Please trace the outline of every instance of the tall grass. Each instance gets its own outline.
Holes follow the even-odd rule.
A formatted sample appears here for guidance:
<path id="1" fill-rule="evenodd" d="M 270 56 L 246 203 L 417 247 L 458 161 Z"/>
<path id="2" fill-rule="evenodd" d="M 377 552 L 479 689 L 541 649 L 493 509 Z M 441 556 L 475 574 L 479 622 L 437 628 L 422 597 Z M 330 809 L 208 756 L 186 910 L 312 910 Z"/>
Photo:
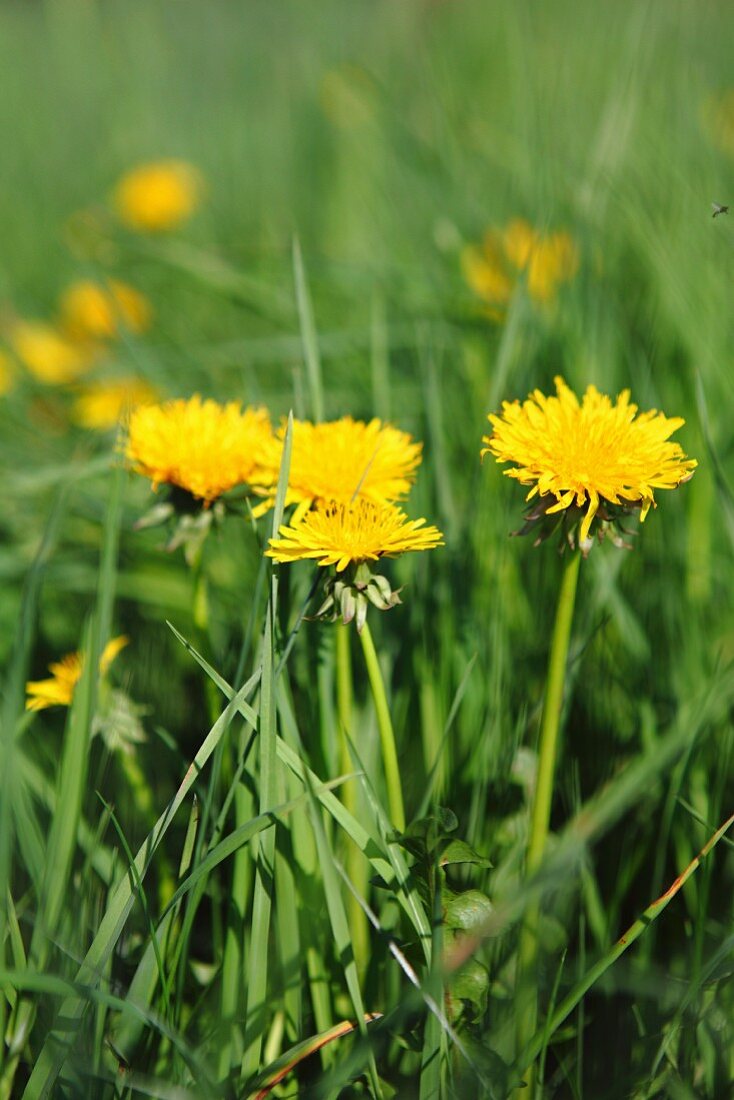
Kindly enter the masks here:
<path id="1" fill-rule="evenodd" d="M 15 315 L 47 317 L 70 279 L 112 273 L 143 289 L 156 311 L 151 333 L 121 338 L 105 369 L 138 372 L 170 396 L 204 395 L 267 405 L 275 416 L 384 416 L 425 442 L 425 458 L 408 508 L 446 532 L 446 548 L 386 564 L 405 604 L 369 619 L 395 737 L 408 830 L 401 839 L 392 825 L 375 709 L 360 647 L 335 645 L 335 627 L 312 621 L 314 569 L 266 567 L 261 554 L 273 522 L 231 518 L 206 540 L 200 565 L 209 611 L 195 613 L 196 579 L 180 551 L 166 553 L 160 529 L 134 528 L 150 504 L 149 484 L 121 469 L 113 435 L 86 433 L 68 422 L 73 392 L 20 379 L 0 401 L 2 740 L 0 815 L 0 1097 L 509 1096 L 532 1064 L 543 1097 L 720 1099 L 733 1091 L 732 844 L 721 827 L 732 813 L 732 327 L 733 225 L 709 206 L 734 198 L 734 156 L 706 120 L 708 98 L 728 87 L 734 18 L 725 5 L 534 3 L 269 4 L 49 3 L 0 6 L 0 144 L 5 164 L 0 212 L 0 343 Z M 701 464 L 689 486 L 661 498 L 628 552 L 602 545 L 582 565 L 566 680 L 549 840 L 537 870 L 524 874 L 538 731 L 560 566 L 553 547 L 507 536 L 521 525 L 522 492 L 478 453 L 486 413 L 558 374 L 687 419 L 678 437 Z M 553 309 L 539 309 L 520 286 L 501 321 L 489 319 L 461 277 L 460 247 L 516 217 L 573 234 L 582 262 Z M 101 249 L 81 251 L 71 215 L 103 206 L 115 179 L 132 164 L 167 155 L 192 160 L 208 181 L 202 211 L 174 237 L 147 240 L 112 231 Z M 112 633 L 131 637 L 111 676 L 140 707 L 147 740 L 126 757 L 95 732 L 97 655 Z M 23 685 L 66 651 L 82 647 L 86 670 L 69 711 L 23 712 Z M 516 1049 L 518 933 L 527 912 L 537 913 L 537 1022 L 524 1050 Z"/>

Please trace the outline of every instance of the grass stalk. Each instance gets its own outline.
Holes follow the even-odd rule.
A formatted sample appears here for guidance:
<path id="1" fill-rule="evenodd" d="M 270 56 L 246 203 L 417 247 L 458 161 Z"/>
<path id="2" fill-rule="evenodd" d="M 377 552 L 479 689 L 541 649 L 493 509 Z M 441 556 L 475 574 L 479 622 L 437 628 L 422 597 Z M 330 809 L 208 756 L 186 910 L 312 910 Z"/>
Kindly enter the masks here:
<path id="1" fill-rule="evenodd" d="M 386 780 L 389 812 L 392 824 L 401 834 L 405 828 L 405 816 L 400 776 L 394 732 L 383 679 L 376 650 L 368 623 L 366 621 L 359 635 L 365 660 L 372 695 L 376 713 Z"/>
<path id="2" fill-rule="evenodd" d="M 531 811 L 529 840 L 526 861 L 526 874 L 531 877 L 539 868 L 545 850 L 549 829 L 558 739 L 570 639 L 581 554 L 575 550 L 567 559 L 561 581 L 549 657 L 547 685 L 540 730 L 537 778 Z M 521 928 L 518 954 L 517 987 L 521 998 L 517 1026 L 517 1050 L 522 1050 L 536 1030 L 538 1006 L 538 989 L 537 972 L 540 905 L 536 900 L 528 909 Z M 535 1084 L 532 1068 L 527 1079 L 528 1091 L 524 1093 L 526 1100 L 533 1100 Z"/>
<path id="3" fill-rule="evenodd" d="M 349 737 L 352 730 L 353 694 L 349 627 L 340 622 L 336 626 L 336 680 L 339 762 L 340 774 L 348 774 L 353 768 L 349 745 Z M 360 980 L 364 978 L 369 958 L 369 931 L 366 917 L 356 897 L 350 892 L 347 899 L 348 918 L 355 959 Z M 345 838 L 345 858 L 348 877 L 360 894 L 366 894 L 368 883 L 367 863 L 350 838 Z M 342 802 L 349 813 L 356 816 L 358 796 L 357 780 L 352 779 L 345 782 L 342 788 Z"/>

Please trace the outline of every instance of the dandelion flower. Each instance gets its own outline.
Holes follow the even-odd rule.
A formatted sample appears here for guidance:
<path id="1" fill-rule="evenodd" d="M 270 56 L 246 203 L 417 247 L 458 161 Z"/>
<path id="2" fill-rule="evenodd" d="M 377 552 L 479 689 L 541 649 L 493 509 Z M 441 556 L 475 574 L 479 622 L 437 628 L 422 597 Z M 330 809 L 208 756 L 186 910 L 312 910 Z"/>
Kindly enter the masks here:
<path id="1" fill-rule="evenodd" d="M 137 333 L 145 331 L 150 325 L 152 310 L 147 300 L 137 289 L 117 280 L 110 280 L 107 285 L 101 285 L 89 280 L 81 280 L 72 284 L 62 295 L 60 309 L 64 329 L 73 338 L 79 339 L 106 340 L 115 337 L 121 329 Z"/>
<path id="2" fill-rule="evenodd" d="M 201 179 L 196 169 L 186 162 L 175 160 L 166 160 L 141 165 L 127 173 L 119 182 L 114 193 L 114 203 L 120 219 L 129 227 L 137 231 L 147 233 L 165 232 L 176 228 L 192 215 L 200 202 L 202 189 Z"/>
<path id="3" fill-rule="evenodd" d="M 135 407 L 145 404 L 152 404 L 158 400 L 158 393 L 148 382 L 138 378 L 124 378 L 99 381 L 89 384 L 80 391 L 74 402 L 72 415 L 75 422 L 86 428 L 103 431 L 113 428 L 128 416 Z"/>
<path id="4" fill-rule="evenodd" d="M 685 423 L 682 418 L 668 418 L 655 410 L 639 414 L 627 389 L 621 392 L 614 403 L 590 384 L 580 402 L 562 378 L 555 378 L 556 396 L 546 396 L 536 389 L 524 402 L 504 402 L 501 415 L 489 415 L 493 434 L 483 437 L 482 455 L 490 451 L 499 463 L 512 462 L 514 467 L 503 472 L 531 488 L 527 497 L 555 498 L 555 502 L 542 510 L 545 516 L 569 509 L 585 509 L 579 533 L 581 543 L 589 538 L 592 522 L 599 511 L 602 519 L 607 513 L 604 503 L 626 510 L 639 507 L 643 522 L 651 506 L 655 507 L 654 489 L 674 489 L 691 477 L 697 461 L 686 458 L 679 445 L 668 438 Z"/>
<path id="5" fill-rule="evenodd" d="M 14 379 L 14 371 L 10 357 L 0 348 L 0 397 L 9 392 L 12 387 Z"/>
<path id="6" fill-rule="evenodd" d="M 292 448 L 286 504 L 298 503 L 297 520 L 315 503 L 335 501 L 346 504 L 359 497 L 380 504 L 399 500 L 408 494 L 422 456 L 422 444 L 414 442 L 410 435 L 376 419 L 367 423 L 347 416 L 335 421 L 313 424 L 307 421 L 294 421 L 292 437 Z M 268 497 L 260 512 L 273 505 L 273 488 L 277 483 L 285 431 L 281 428 L 259 475 L 259 484 Z"/>
<path id="7" fill-rule="evenodd" d="M 130 416 L 126 455 L 138 472 L 150 478 L 155 488 L 163 483 L 180 487 L 208 505 L 227 490 L 251 480 L 272 438 L 272 434 L 268 413 L 263 409 L 248 408 L 243 411 L 239 402 L 223 404 L 195 395 L 188 400 L 172 400 L 162 404 L 138 406 Z"/>
<path id="8" fill-rule="evenodd" d="M 270 539 L 266 555 L 279 562 L 288 562 L 304 559 L 314 559 L 322 566 L 336 565 L 336 572 L 342 572 L 349 565 L 378 560 L 382 557 L 394 557 L 406 552 L 432 549 L 442 544 L 442 533 L 434 526 L 425 526 L 425 519 L 411 520 L 396 506 L 359 499 L 353 503 L 329 502 L 309 512 L 299 521 L 279 528 L 280 538 Z"/>
<path id="9" fill-rule="evenodd" d="M 83 655 L 77 651 L 63 657 L 60 661 L 49 664 L 49 670 L 52 674 L 51 678 L 44 680 L 27 682 L 26 687 L 27 694 L 26 709 L 36 711 L 56 705 L 67 706 L 71 704 L 75 688 L 82 675 L 83 669 Z M 125 636 L 118 636 L 107 643 L 101 655 L 99 666 L 100 673 L 103 677 L 119 653 L 128 643 L 129 639 Z"/>
<path id="10" fill-rule="evenodd" d="M 562 284 L 573 279 L 578 270 L 579 258 L 578 249 L 570 234 L 563 230 L 547 233 L 539 232 L 523 219 L 512 219 L 502 232 L 492 229 L 485 234 L 481 246 L 467 245 L 462 252 L 461 259 L 464 278 L 475 294 L 485 302 L 489 315 L 496 319 L 502 316 L 501 308 L 509 302 L 520 277 L 524 275 L 530 298 L 539 305 L 548 305 L 553 303 Z"/>
<path id="11" fill-rule="evenodd" d="M 30 374 L 42 383 L 52 385 L 72 382 L 89 370 L 95 359 L 95 349 L 89 345 L 72 341 L 52 326 L 42 322 L 28 321 L 18 321 L 14 327 L 10 337 L 13 350 Z"/>

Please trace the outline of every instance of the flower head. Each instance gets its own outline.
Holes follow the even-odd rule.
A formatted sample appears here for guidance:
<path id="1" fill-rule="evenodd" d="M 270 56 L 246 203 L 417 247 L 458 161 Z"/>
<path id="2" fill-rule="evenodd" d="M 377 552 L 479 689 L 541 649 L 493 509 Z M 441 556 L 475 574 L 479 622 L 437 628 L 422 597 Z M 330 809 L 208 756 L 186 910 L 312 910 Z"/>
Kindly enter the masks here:
<path id="1" fill-rule="evenodd" d="M 268 412 L 262 409 L 248 408 L 243 411 L 239 402 L 223 404 L 195 395 L 188 400 L 172 400 L 162 404 L 137 406 L 130 416 L 126 454 L 136 470 L 151 479 L 155 488 L 162 483 L 180 487 L 208 505 L 226 491 L 252 479 L 272 437 Z"/>
<path id="2" fill-rule="evenodd" d="M 691 477 L 697 461 L 686 458 L 679 445 L 668 439 L 685 421 L 681 418 L 668 418 L 655 410 L 639 414 L 627 389 L 621 392 L 614 403 L 590 384 L 580 402 L 561 377 L 555 378 L 556 396 L 547 397 L 537 389 L 523 402 L 503 402 L 502 415 L 489 415 L 493 434 L 483 437 L 482 455 L 490 451 L 499 463 L 515 463 L 504 473 L 531 487 L 527 500 L 537 496 L 546 498 L 534 519 L 569 510 L 584 510 L 578 537 L 582 544 L 588 539 L 595 516 L 605 519 L 615 518 L 606 505 L 617 506 L 623 512 L 639 507 L 642 521 L 655 503 L 654 489 L 673 489 Z"/>
<path id="3" fill-rule="evenodd" d="M 96 381 L 81 389 L 74 402 L 72 413 L 73 419 L 83 427 L 100 431 L 104 431 L 114 427 L 127 417 L 136 406 L 157 402 L 158 394 L 150 384 L 140 378 L 126 378 Z"/>
<path id="4" fill-rule="evenodd" d="M 75 688 L 83 673 L 83 658 L 81 653 L 75 652 L 63 657 L 60 661 L 49 664 L 49 670 L 52 674 L 51 678 L 44 680 L 27 682 L 26 687 L 27 695 L 26 710 L 40 710 L 56 705 L 69 706 L 72 701 Z M 128 643 L 129 639 L 125 636 L 119 636 L 108 642 L 102 653 L 99 664 L 100 674 L 104 676 L 117 655 Z"/>
<path id="5" fill-rule="evenodd" d="M 199 174 L 193 166 L 185 162 L 176 160 L 165 160 L 141 165 L 128 173 L 119 181 L 114 194 L 114 201 L 120 219 L 133 230 L 150 233 L 163 232 L 176 228 L 191 216 L 200 202 L 202 186 Z"/>
<path id="6" fill-rule="evenodd" d="M 384 556 L 393 557 L 406 552 L 432 549 L 442 544 L 442 534 L 435 526 L 425 526 L 425 519 L 409 520 L 399 508 L 386 504 L 377 504 L 365 499 L 358 499 L 354 503 L 332 502 L 324 504 L 309 512 L 299 521 L 279 529 L 280 538 L 270 540 L 266 555 L 280 562 L 289 562 L 301 559 L 314 559 L 322 566 L 335 565 L 337 572 L 341 572 L 351 563 L 356 564 L 377 560 Z"/>
<path id="7" fill-rule="evenodd" d="M 19 321 L 15 325 L 11 334 L 12 347 L 19 359 L 29 372 L 40 382 L 51 385 L 65 384 L 74 381 L 89 370 L 94 361 L 95 349 L 88 344 L 72 341 L 51 325 L 33 321 Z"/>
<path id="8" fill-rule="evenodd" d="M 465 280 L 471 288 L 484 302 L 489 315 L 496 319 L 502 316 L 502 308 L 509 302 L 519 278 L 524 274 L 528 292 L 532 300 L 541 305 L 551 304 L 555 300 L 560 286 L 574 277 L 578 269 L 579 259 L 577 245 L 566 231 L 541 233 L 523 219 L 514 219 L 501 231 L 491 229 L 485 235 L 481 245 L 468 245 L 462 250 L 461 261 Z"/>
<path id="9" fill-rule="evenodd" d="M 139 291 L 118 280 L 110 280 L 106 286 L 87 280 L 80 280 L 69 286 L 62 296 L 60 306 L 64 329 L 72 338 L 79 339 L 105 340 L 115 337 L 122 328 L 137 333 L 142 332 L 150 326 L 151 308 L 147 300 Z"/>
<path id="10" fill-rule="evenodd" d="M 297 519 L 314 503 L 334 501 L 347 504 L 358 498 L 381 504 L 398 500 L 407 495 L 421 460 L 422 444 L 414 442 L 410 435 L 376 419 L 367 423 L 347 416 L 335 421 L 313 424 L 307 421 L 294 421 L 292 448 L 286 504 L 298 503 Z M 278 479 L 285 430 L 281 428 L 259 475 L 259 485 L 268 498 L 261 511 L 272 505 L 274 498 L 273 491 Z"/>
<path id="11" fill-rule="evenodd" d="M 704 128 L 713 145 L 721 151 L 730 155 L 734 153 L 734 88 L 727 88 L 708 96 L 704 101 L 701 108 L 701 119 Z"/>
<path id="12" fill-rule="evenodd" d="M 547 397 L 537 389 L 522 403 L 504 400 L 501 416 L 490 415 L 492 435 L 483 437 L 483 455 L 490 451 L 498 462 L 515 462 L 513 469 L 504 472 L 524 485 L 533 485 L 527 497 L 555 497 L 555 501 L 537 514 L 550 515 L 570 508 L 585 509 L 578 536 L 582 543 L 589 538 L 592 521 L 606 503 L 627 510 L 638 507 L 643 521 L 651 506 L 655 507 L 654 488 L 674 488 L 690 479 L 698 462 L 685 456 L 677 443 L 668 440 L 685 422 L 679 417 L 668 418 L 654 408 L 637 416 L 637 406 L 629 402 L 629 390 L 624 388 L 614 403 L 594 386 L 588 386 L 581 402 L 560 376 L 556 378 L 556 397 Z"/>
<path id="13" fill-rule="evenodd" d="M 11 358 L 0 348 L 0 396 L 2 396 L 12 389 L 14 378 L 14 372 Z"/>

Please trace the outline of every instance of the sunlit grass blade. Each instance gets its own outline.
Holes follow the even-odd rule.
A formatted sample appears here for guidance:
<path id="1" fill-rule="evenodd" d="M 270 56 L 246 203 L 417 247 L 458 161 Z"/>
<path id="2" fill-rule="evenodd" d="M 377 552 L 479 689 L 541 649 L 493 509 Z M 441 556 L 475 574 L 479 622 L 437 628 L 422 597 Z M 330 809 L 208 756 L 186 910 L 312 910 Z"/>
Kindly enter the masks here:
<path id="1" fill-rule="evenodd" d="M 267 1008 L 270 925 L 274 888 L 276 835 L 274 827 L 260 837 L 255 858 L 255 876 L 250 934 L 245 1015 L 245 1051 L 240 1072 L 245 1078 L 253 1076 L 259 1069 Z M 275 632 L 278 598 L 278 569 L 274 566 L 271 573 L 270 594 L 263 633 L 258 720 L 259 780 L 259 809 L 261 815 L 269 812 L 275 803 L 277 795 L 275 660 L 276 641 Z M 287 423 L 272 522 L 273 538 L 277 535 L 282 522 L 290 465 L 293 427 L 293 417 L 290 413 Z"/>
<path id="2" fill-rule="evenodd" d="M 212 727 L 189 767 L 176 793 L 136 855 L 135 866 L 142 881 L 161 842 L 181 805 L 237 713 L 240 705 L 252 692 L 254 684 L 251 679 L 236 694 Z M 75 987 L 87 990 L 94 988 L 127 920 L 135 899 L 129 876 L 126 872 L 115 887 L 91 944 L 77 973 Z M 37 1100 L 49 1094 L 68 1054 L 69 1048 L 88 1003 L 88 997 L 71 994 L 62 1004 L 59 1015 L 64 1022 L 64 1031 L 52 1032 L 40 1048 L 34 1067 L 23 1094 L 24 1100 Z"/>
<path id="3" fill-rule="evenodd" d="M 709 839 L 701 850 L 663 894 L 649 905 L 642 914 L 626 931 L 613 946 L 583 977 L 562 1000 L 551 1017 L 536 1033 L 518 1057 L 516 1069 L 520 1076 L 589 990 L 630 946 L 634 943 L 661 914 L 734 823 L 733 813 Z"/>
<path id="4" fill-rule="evenodd" d="M 306 773 L 305 784 L 309 805 L 309 816 L 315 839 L 328 915 L 334 939 L 334 949 L 343 973 L 362 1036 L 366 1036 L 366 1016 L 346 911 L 340 887 L 333 851 L 325 829 L 321 809 L 318 803 L 315 790 Z M 374 1096 L 380 1097 L 382 1093 L 378 1078 L 374 1056 L 370 1050 L 368 1057 L 368 1064 Z M 291 719 L 299 744 L 303 744 L 294 719 L 291 712 Z M 285 691 L 282 680 L 279 689 L 282 696 Z"/>
<path id="5" fill-rule="evenodd" d="M 279 1083 L 303 1061 L 327 1045 L 355 1031 L 358 1025 L 351 1021 L 343 1021 L 324 1032 L 306 1039 L 295 1045 L 264 1070 L 260 1082 L 255 1084 L 254 1090 L 248 1095 L 248 1100 L 265 1100 Z M 367 1024 L 381 1017 L 379 1013 L 367 1013 L 363 1021 Z"/>
<path id="6" fill-rule="evenodd" d="M 325 413 L 323 386 L 317 336 L 312 306 L 300 244 L 298 237 L 294 237 L 292 249 L 296 299 L 307 375 L 312 419 L 317 422 L 323 421 Z"/>

